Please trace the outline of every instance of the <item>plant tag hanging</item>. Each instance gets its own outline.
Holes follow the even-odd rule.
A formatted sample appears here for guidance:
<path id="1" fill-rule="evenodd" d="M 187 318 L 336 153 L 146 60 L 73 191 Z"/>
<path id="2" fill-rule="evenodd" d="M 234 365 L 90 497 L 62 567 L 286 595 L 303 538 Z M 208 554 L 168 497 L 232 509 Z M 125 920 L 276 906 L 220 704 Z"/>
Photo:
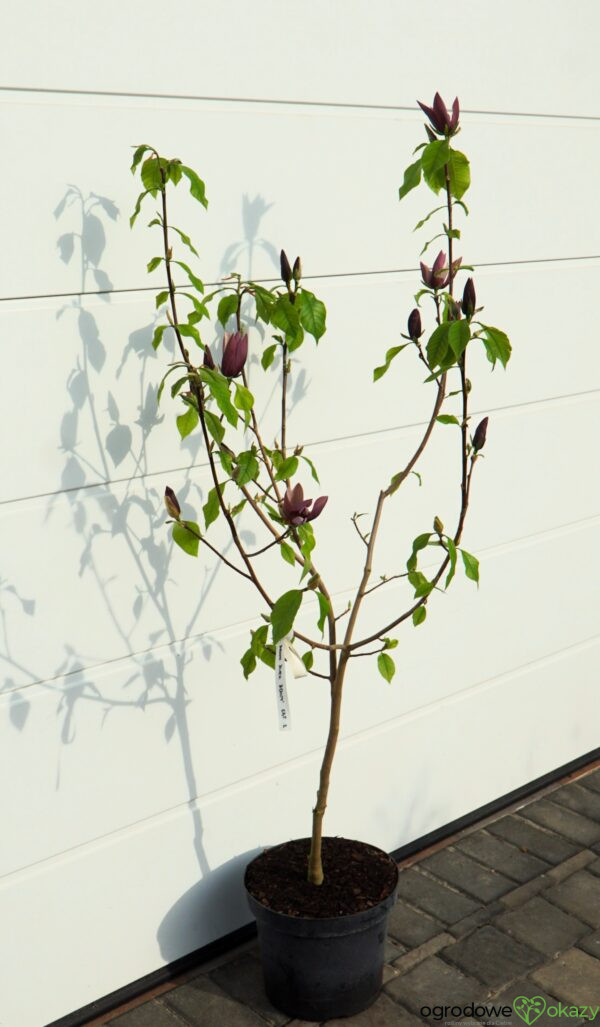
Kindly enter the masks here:
<path id="1" fill-rule="evenodd" d="M 290 730 L 291 722 L 288 697 L 287 693 L 285 663 L 289 662 L 291 671 L 294 678 L 305 676 L 307 672 L 305 666 L 293 647 L 289 635 L 276 644 L 275 651 L 275 670 L 276 694 L 279 726 L 279 730 Z"/>

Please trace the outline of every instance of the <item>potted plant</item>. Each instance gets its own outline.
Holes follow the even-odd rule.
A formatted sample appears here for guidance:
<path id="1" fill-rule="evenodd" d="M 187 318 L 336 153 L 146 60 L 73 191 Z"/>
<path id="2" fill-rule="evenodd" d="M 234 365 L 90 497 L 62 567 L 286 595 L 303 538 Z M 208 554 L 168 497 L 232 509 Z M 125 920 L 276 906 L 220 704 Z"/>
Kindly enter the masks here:
<path id="1" fill-rule="evenodd" d="M 469 161 L 453 144 L 460 127 L 458 99 L 449 112 L 438 93 L 431 107 L 419 104 L 427 118 L 425 139 L 399 190 L 401 198 L 423 181 L 443 201 L 415 227 L 441 212 L 445 244 L 431 265 L 420 263 L 422 281 L 401 342 L 387 351 L 384 362 L 373 371 L 376 383 L 405 348 L 414 351 L 434 400 L 421 440 L 405 466 L 391 469 L 377 494 L 369 528 L 354 515 L 353 522 L 365 550 L 354 601 L 338 612 L 315 560 L 315 522 L 323 514 L 329 497 L 306 498 L 302 471 L 319 481 L 313 462 L 287 438 L 288 388 L 299 350 L 308 334 L 318 343 L 326 330 L 326 307 L 304 284 L 300 258 L 291 263 L 282 249 L 280 261 L 281 283 L 269 287 L 232 273 L 209 295 L 188 262 L 173 257 L 172 238 L 198 256 L 188 235 L 168 222 L 168 191 L 185 179 L 193 198 L 206 208 L 205 184 L 191 168 L 144 145 L 136 147 L 131 171 L 140 173 L 143 187 L 131 219 L 133 225 L 146 198 L 159 203 L 150 225 L 159 228 L 162 252 L 148 263 L 149 273 L 162 266 L 167 282 L 155 299 L 167 317 L 154 331 L 153 347 L 158 348 L 167 329 L 173 333 L 177 355 L 159 385 L 158 402 L 167 382 L 181 409 L 176 421 L 181 438 L 201 431 L 212 483 L 202 510 L 203 523 L 183 516 L 175 489 L 166 485 L 165 500 L 173 540 L 188 556 L 197 557 L 204 546 L 259 594 L 259 622 L 240 661 L 247 679 L 261 661 L 275 672 L 281 730 L 289 725 L 284 665 L 329 682 L 330 717 L 309 838 L 287 841 L 262 853 L 248 867 L 245 881 L 252 911 L 257 916 L 267 994 L 288 1015 L 317 1020 L 356 1013 L 374 1001 L 381 984 L 386 915 L 394 901 L 398 868 L 385 852 L 361 842 L 323 836 L 323 822 L 339 732 L 344 683 L 351 658 L 373 654 L 380 674 L 389 682 L 395 676 L 393 631 L 406 621 L 422 625 L 434 590 L 449 587 L 460 559 L 467 577 L 478 583 L 479 561 L 461 546 L 474 471 L 486 440 L 487 416 L 472 430 L 469 410 L 471 383 L 466 373 L 469 346 L 483 344 L 490 363 L 506 366 L 511 350 L 505 333 L 480 321 L 473 277 L 468 277 L 457 292 L 457 276 L 467 268 L 455 254 L 457 213 L 469 214 L 462 198 L 470 184 Z M 413 471 L 438 424 L 456 431 L 461 502 L 457 524 L 448 531 L 439 516 L 407 546 L 406 571 L 372 580 L 373 557 L 383 513 Z M 276 443 L 266 443 L 247 376 L 248 351 L 260 352 L 260 367 L 278 378 L 280 419 Z M 357 616 L 369 594 L 402 576 L 413 593 L 406 610 L 391 609 L 380 629 L 356 638 Z M 262 576 L 259 556 L 275 546 L 295 579 L 293 587 L 276 596 Z M 238 524 L 243 509 L 250 511 L 266 540 L 252 552 L 243 541 Z M 210 541 L 210 525 L 221 517 L 226 523 L 236 556 L 229 558 Z M 217 319 L 224 333 L 221 350 L 207 344 L 204 328 L 215 300 Z M 294 629 L 302 603 L 312 600 L 317 628 L 310 635 Z M 429 577 L 418 567 L 425 550 L 440 554 L 437 568 Z M 425 334 L 419 306 L 427 302 L 433 327 Z M 447 397 L 457 396 L 458 414 L 443 412 Z M 175 274 L 188 280 L 184 287 L 175 284 Z M 336 516 L 333 501 L 325 516 Z"/>

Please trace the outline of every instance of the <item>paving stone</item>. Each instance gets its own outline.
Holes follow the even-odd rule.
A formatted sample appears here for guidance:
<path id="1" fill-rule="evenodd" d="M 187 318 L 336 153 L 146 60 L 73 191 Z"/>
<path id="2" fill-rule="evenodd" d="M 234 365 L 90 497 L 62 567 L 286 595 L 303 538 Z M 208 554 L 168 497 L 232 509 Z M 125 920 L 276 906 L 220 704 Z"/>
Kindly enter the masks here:
<path id="1" fill-rule="evenodd" d="M 445 924 L 452 924 L 473 912 L 478 908 L 478 904 L 467 897 L 459 894 L 442 884 L 412 868 L 400 873 L 398 891 L 400 896 L 406 899 L 412 904 L 436 917 Z"/>
<path id="2" fill-rule="evenodd" d="M 516 977 L 521 976 L 542 961 L 540 954 L 491 926 L 484 926 L 469 936 L 457 942 L 443 952 L 444 957 L 461 968 L 464 972 L 477 978 L 490 987 L 500 987 Z"/>
<path id="3" fill-rule="evenodd" d="M 430 939 L 422 945 L 411 950 L 398 958 L 394 963 L 394 968 L 397 973 L 405 973 L 420 962 L 433 955 L 442 949 L 453 943 L 454 939 L 450 934 L 444 932 Z"/>
<path id="4" fill-rule="evenodd" d="M 446 848 L 435 853 L 419 864 L 425 869 L 460 889 L 481 902 L 490 902 L 511 889 L 515 884 L 499 873 L 481 866 L 461 851 L 451 848 Z"/>
<path id="5" fill-rule="evenodd" d="M 501 902 L 496 901 L 481 908 L 469 916 L 448 927 L 449 932 L 456 938 L 460 938 L 471 932 L 478 927 L 490 922 L 495 915 L 503 911 L 504 907 Z"/>
<path id="6" fill-rule="evenodd" d="M 414 947 L 421 944 L 442 931 L 444 925 L 439 921 L 431 918 L 421 911 L 416 909 L 398 900 L 388 916 L 388 933 L 406 946 Z"/>
<path id="7" fill-rule="evenodd" d="M 178 1016 L 158 1001 L 153 1000 L 136 1007 L 111 1020 L 110 1023 L 123 1027 L 181 1027 L 182 1022 Z"/>
<path id="8" fill-rule="evenodd" d="M 405 974 L 388 983 L 384 988 L 389 994 L 419 1016 L 422 1007 L 447 1006 L 458 1005 L 463 1006 L 482 997 L 485 991 L 480 982 L 446 963 L 437 956 L 432 956 Z"/>
<path id="9" fill-rule="evenodd" d="M 524 852 L 514 845 L 485 831 L 478 831 L 466 836 L 456 843 L 458 848 L 474 858 L 519 883 L 524 883 L 544 872 L 549 867 L 549 863 L 533 855 Z"/>
<path id="10" fill-rule="evenodd" d="M 231 997 L 253 1009 L 270 1022 L 278 1027 L 288 1022 L 289 1017 L 272 1006 L 265 993 L 264 989 L 261 965 L 258 959 L 246 954 L 222 965 L 210 973 L 210 978 Z"/>
<path id="11" fill-rule="evenodd" d="M 532 980 L 564 1002 L 579 1006 L 585 1004 L 595 1006 L 600 1004 L 600 963 L 586 952 L 573 948 L 548 965 L 541 968 L 531 975 Z"/>
<path id="12" fill-rule="evenodd" d="M 562 863 L 555 866 L 547 872 L 547 877 L 551 882 L 555 884 L 565 879 L 595 860 L 594 852 L 584 849 Z"/>
<path id="13" fill-rule="evenodd" d="M 595 874 L 596 876 L 600 876 L 600 858 L 596 858 L 596 859 L 589 863 L 586 869 L 590 872 Z"/>
<path id="14" fill-rule="evenodd" d="M 587 846 L 600 839 L 600 823 L 595 822 L 558 804 L 553 803 L 546 799 L 542 799 L 530 804 L 520 811 L 522 816 L 562 835 L 580 845 Z"/>
<path id="15" fill-rule="evenodd" d="M 514 1006 L 515 1001 L 524 997 L 531 999 L 536 998 L 541 998 L 545 1004 L 544 1012 L 534 1020 L 535 1027 L 556 1027 L 557 1023 L 571 1027 L 575 1027 L 581 1021 L 573 1020 L 557 1020 L 557 1016 L 548 1014 L 547 1009 L 555 1006 L 556 1000 L 536 984 L 530 980 L 522 978 L 503 989 L 488 1000 L 488 1006 L 503 1007 L 509 1005 L 512 1009 L 512 1016 L 508 1019 L 512 1020 L 513 1027 L 516 1027 L 524 1021 L 515 1013 Z M 506 1021 L 507 1017 L 491 1017 L 491 1021 L 501 1023 Z M 519 1002 L 519 1007 L 526 1013 L 527 1006 Z"/>
<path id="16" fill-rule="evenodd" d="M 536 895 L 552 884 L 552 882 L 545 873 L 501 897 L 500 902 L 504 907 L 511 908 L 519 907 Z"/>
<path id="17" fill-rule="evenodd" d="M 542 830 L 538 827 L 516 815 L 510 815 L 488 824 L 486 830 L 507 840 L 521 849 L 534 855 L 543 860 L 553 864 L 561 862 L 576 853 L 578 849 L 565 839 L 551 832 Z"/>
<path id="18" fill-rule="evenodd" d="M 341 1018 L 327 1021 L 327 1027 L 366 1027 L 422 1027 L 422 1021 L 400 1006 L 386 994 L 382 992 L 373 1005 L 366 1010 L 349 1018 Z"/>
<path id="19" fill-rule="evenodd" d="M 579 785 L 600 793 L 600 768 L 576 780 Z"/>
<path id="20" fill-rule="evenodd" d="M 572 947 L 580 938 L 589 933 L 589 928 L 579 920 L 546 901 L 541 897 L 535 897 L 517 909 L 504 912 L 495 919 L 494 924 L 520 941 L 549 957 L 553 956 Z"/>
<path id="21" fill-rule="evenodd" d="M 582 787 L 575 782 L 552 791 L 549 799 L 583 815 L 596 822 L 600 820 L 600 794 Z"/>
<path id="22" fill-rule="evenodd" d="M 182 1014 L 193 1027 L 215 1027 L 222 1024 L 228 1027 L 265 1027 L 265 1020 L 256 1013 L 230 997 L 207 976 L 202 975 L 166 994 L 162 1000 L 169 1007 Z"/>
<path id="23" fill-rule="evenodd" d="M 388 963 L 392 963 L 406 952 L 406 947 L 400 944 L 391 937 L 387 937 L 386 940 L 384 950 L 384 962 Z"/>
<path id="24" fill-rule="evenodd" d="M 589 924 L 594 928 L 600 928 L 600 879 L 584 870 L 574 874 L 559 884 L 545 891 L 545 897 L 567 912 L 572 914 L 584 922 Z"/>
<path id="25" fill-rule="evenodd" d="M 591 955 L 599 959 L 600 959 L 600 929 L 582 938 L 578 943 L 578 947 L 581 948 Z"/>

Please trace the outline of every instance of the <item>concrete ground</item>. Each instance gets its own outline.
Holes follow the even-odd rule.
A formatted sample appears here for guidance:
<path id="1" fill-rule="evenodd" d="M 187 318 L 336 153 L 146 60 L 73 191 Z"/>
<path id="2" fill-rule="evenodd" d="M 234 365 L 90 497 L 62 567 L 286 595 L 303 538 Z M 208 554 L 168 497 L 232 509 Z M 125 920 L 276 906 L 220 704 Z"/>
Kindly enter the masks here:
<path id="1" fill-rule="evenodd" d="M 330 1027 L 406 1027 L 425 1023 L 476 1023 L 548 1025 L 559 1022 L 574 1026 L 594 1017 L 600 1021 L 600 939 L 600 769 L 595 769 L 535 796 L 503 815 L 488 819 L 402 864 L 398 900 L 390 917 L 383 990 L 372 1008 L 352 1018 L 326 1021 Z M 302 1021 L 290 1019 L 272 1007 L 263 992 L 257 943 L 252 942 L 127 1006 L 93 1022 L 118 1027 L 282 1027 L 302 1027 Z"/>

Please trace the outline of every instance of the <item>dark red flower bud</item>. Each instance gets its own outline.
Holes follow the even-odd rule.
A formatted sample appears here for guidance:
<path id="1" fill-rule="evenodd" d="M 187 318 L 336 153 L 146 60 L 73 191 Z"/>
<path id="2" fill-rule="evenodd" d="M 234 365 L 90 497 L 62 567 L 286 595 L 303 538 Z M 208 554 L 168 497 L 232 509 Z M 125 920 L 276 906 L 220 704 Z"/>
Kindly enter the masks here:
<path id="1" fill-rule="evenodd" d="M 439 135 L 454 135 L 458 128 L 459 112 L 459 101 L 456 97 L 452 106 L 452 113 L 450 116 L 443 100 L 438 92 L 436 92 L 431 108 L 417 100 L 417 102 L 430 121 L 435 131 Z"/>
<path id="2" fill-rule="evenodd" d="M 302 269 L 301 260 L 299 256 L 295 260 L 292 271 L 293 278 L 296 284 L 299 284 L 302 276 Z"/>
<path id="3" fill-rule="evenodd" d="M 205 346 L 204 350 L 203 365 L 211 370 L 215 370 L 215 364 L 213 359 L 212 354 L 208 346 Z"/>
<path id="4" fill-rule="evenodd" d="M 489 418 L 486 416 L 479 424 L 476 429 L 473 438 L 473 448 L 475 452 L 479 451 L 485 446 L 488 422 Z"/>
<path id="5" fill-rule="evenodd" d="M 461 320 L 461 309 L 459 304 L 453 297 L 448 297 L 448 320 L 452 321 Z"/>
<path id="6" fill-rule="evenodd" d="M 467 281 L 464 288 L 462 302 L 462 310 L 465 316 L 469 318 L 472 317 L 476 307 L 476 294 L 473 279 L 470 277 Z"/>
<path id="7" fill-rule="evenodd" d="M 293 276 L 291 267 L 285 251 L 282 248 L 280 255 L 280 272 L 282 280 L 288 288 Z"/>
<path id="8" fill-rule="evenodd" d="M 421 322 L 420 311 L 416 308 L 414 308 L 408 318 L 408 332 L 410 339 L 417 340 L 423 333 Z"/>
<path id="9" fill-rule="evenodd" d="M 230 378 L 236 377 L 240 375 L 246 362 L 248 351 L 248 336 L 246 333 L 236 332 L 231 335 L 225 334 L 223 344 L 223 355 L 221 365 L 221 371 L 224 376 Z"/>
<path id="10" fill-rule="evenodd" d="M 314 519 L 321 513 L 328 500 L 328 496 L 322 496 L 314 501 L 304 498 L 302 485 L 298 484 L 293 487 L 288 487 L 281 504 L 281 511 L 283 519 L 291 525 L 298 526 Z"/>
<path id="11" fill-rule="evenodd" d="M 165 489 L 164 500 L 165 506 L 169 515 L 176 520 L 179 520 L 181 512 L 180 505 L 174 492 L 168 485 Z"/>

